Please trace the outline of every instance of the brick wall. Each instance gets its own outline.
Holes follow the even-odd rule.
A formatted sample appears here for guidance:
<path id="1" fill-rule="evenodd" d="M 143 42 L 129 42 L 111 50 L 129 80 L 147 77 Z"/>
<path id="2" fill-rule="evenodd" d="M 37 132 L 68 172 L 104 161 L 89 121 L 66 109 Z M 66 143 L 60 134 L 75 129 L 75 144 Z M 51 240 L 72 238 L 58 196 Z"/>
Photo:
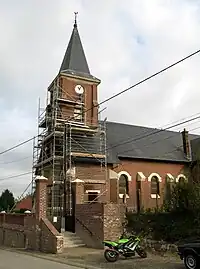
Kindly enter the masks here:
<path id="1" fill-rule="evenodd" d="M 84 242 L 88 247 L 92 247 L 101 248 L 103 247 L 102 242 L 104 240 L 115 240 L 119 238 L 122 232 L 122 224 L 124 219 L 124 215 L 125 209 L 123 205 L 115 204 L 101 204 L 95 203 L 97 204 L 82 204 L 76 205 L 76 233 Z"/>
<path id="2" fill-rule="evenodd" d="M 77 204 L 76 207 L 76 216 L 75 229 L 76 233 L 88 247 L 97 248 L 101 248 L 102 246 L 102 242 L 104 237 L 103 232 L 103 204 L 97 203 L 93 204 Z"/>
<path id="3" fill-rule="evenodd" d="M 63 238 L 54 227 L 47 219 L 42 219 L 39 221 L 36 219 L 34 214 L 27 215 L 25 214 L 15 215 L 17 214 L 1 214 L 0 222 L 0 245 L 19 248 L 23 248 L 33 250 L 38 250 L 43 252 L 56 253 L 62 252 L 63 248 Z"/>
<path id="4" fill-rule="evenodd" d="M 40 227 L 41 229 L 41 236 L 40 249 L 42 252 L 53 253 L 61 253 L 63 249 L 63 237 L 54 227 L 50 222 L 49 220 L 45 219 L 41 219 Z"/>
<path id="5" fill-rule="evenodd" d="M 85 183 L 93 182 L 100 183 L 105 183 L 105 169 L 103 166 L 101 169 L 100 163 L 96 164 L 81 163 L 77 163 L 76 168 L 76 178 L 81 179 L 79 180 L 84 180 Z"/>
<path id="6" fill-rule="evenodd" d="M 141 203 L 144 208 L 152 208 L 156 207 L 156 199 L 151 197 L 151 184 L 148 180 L 148 176 L 152 173 L 157 173 L 161 176 L 162 180 L 160 184 L 161 196 L 158 200 L 160 206 L 163 202 L 165 193 L 166 181 L 166 174 L 169 173 L 175 177 L 182 172 L 185 166 L 184 164 L 176 163 L 155 162 L 134 160 L 121 160 L 121 164 L 113 169 L 118 173 L 122 171 L 126 171 L 131 175 L 132 179 L 129 183 L 129 197 L 126 202 L 127 202 L 127 206 L 135 210 L 137 210 L 136 187 L 136 178 L 138 172 L 142 172 L 146 178 L 145 181 L 141 182 L 141 192 L 142 194 L 141 199 Z"/>
<path id="7" fill-rule="evenodd" d="M 38 250 L 44 252 L 55 253 L 59 253 L 63 251 L 63 237 L 55 228 L 52 223 L 49 222 L 46 217 L 47 199 L 47 180 L 43 177 L 39 177 L 36 181 L 36 199 L 35 214 L 0 214 L 0 244 L 5 246 L 22 248 L 34 250 Z"/>
<path id="8" fill-rule="evenodd" d="M 87 80 L 80 79 L 76 78 L 76 79 L 64 76 L 60 76 L 60 85 L 63 90 L 62 98 L 66 99 L 64 98 L 70 99 L 70 95 L 73 101 L 76 97 L 78 100 L 78 95 L 76 94 L 74 89 L 77 84 L 79 84 L 83 86 L 85 90 L 84 92 L 85 106 L 85 110 L 87 111 L 85 114 L 86 124 L 89 125 L 97 125 L 98 115 L 98 109 L 97 107 L 92 107 L 94 106 L 94 102 L 97 102 L 97 83 Z M 64 110 L 67 110 L 67 106 L 69 109 L 69 105 L 66 105 L 66 109 Z"/>
<path id="9" fill-rule="evenodd" d="M 160 182 L 160 197 L 158 200 L 158 206 L 162 205 L 166 192 L 166 176 L 169 172 L 174 178 L 184 170 L 185 164 L 177 163 L 155 162 L 148 161 L 126 160 L 121 160 L 121 164 L 111 169 L 118 173 L 122 171 L 126 171 L 131 177 L 131 181 L 129 181 L 129 198 L 127 198 L 127 207 L 131 210 L 137 211 L 137 196 L 136 192 L 137 186 L 136 182 L 138 172 L 142 172 L 146 178 L 145 181 L 141 181 L 141 195 L 140 199 L 141 204 L 141 208 L 152 208 L 156 207 L 156 199 L 151 197 L 151 182 L 148 181 L 148 178 L 151 173 L 157 173 L 161 176 L 162 182 Z M 100 190 L 101 193 L 105 191 L 104 195 L 100 196 L 99 202 L 114 202 L 118 203 L 117 199 L 116 194 L 118 195 L 118 182 L 114 179 L 110 179 L 105 182 L 105 171 L 101 170 L 100 165 L 90 164 L 76 164 L 76 178 L 84 181 L 84 185 L 89 189 L 93 189 Z M 120 197 L 119 202 L 122 203 L 122 199 Z M 85 194 L 85 200 L 87 198 Z M 111 168 L 110 166 L 107 168 Z"/>
<path id="10" fill-rule="evenodd" d="M 77 178 L 84 181 L 84 201 L 87 202 L 88 200 L 88 195 L 86 194 L 86 190 L 96 190 L 100 191 L 100 196 L 99 194 L 98 202 L 107 202 L 109 199 L 109 194 L 108 190 L 109 186 L 107 185 L 105 168 L 103 167 L 101 168 L 100 164 L 93 164 L 77 163 L 76 166 L 76 178 Z"/>
<path id="11" fill-rule="evenodd" d="M 25 247 L 26 237 L 26 232 L 24 224 L 26 216 L 25 214 L 1 214 L 0 222 L 1 220 L 0 227 L 0 244 L 3 245 L 12 247 L 23 248 Z"/>
<path id="12" fill-rule="evenodd" d="M 131 176 L 131 180 L 128 182 L 129 186 L 129 198 L 126 199 L 127 206 L 129 210 L 137 211 L 138 207 L 137 190 L 137 185 L 141 185 L 140 200 L 140 207 L 145 209 L 150 208 L 154 208 L 157 206 L 161 206 L 166 195 L 167 190 L 166 187 L 167 174 L 170 174 L 176 178 L 178 174 L 182 173 L 184 168 L 185 168 L 185 164 L 181 163 L 171 163 L 151 161 L 132 160 L 128 160 L 122 159 L 120 164 L 112 169 L 114 171 L 118 173 L 122 171 L 126 172 Z M 76 168 L 76 178 L 84 181 L 84 189 L 100 190 L 100 193 L 104 192 L 104 195 L 100 195 L 99 202 L 114 202 L 118 204 L 118 198 L 120 203 L 122 203 L 124 199 L 118 197 L 117 199 L 116 195 L 118 195 L 118 180 L 112 179 L 110 177 L 110 172 L 108 176 L 109 180 L 105 181 L 105 171 L 101 170 L 100 165 L 90 164 L 81 164 L 77 163 Z M 161 178 L 160 187 L 160 196 L 157 200 L 151 196 L 151 182 L 147 180 L 151 173 L 155 173 L 159 174 Z M 142 172 L 146 178 L 145 180 L 140 182 L 140 184 L 137 184 L 137 172 Z M 87 196 L 84 191 L 85 202 L 87 200 Z M 110 166 L 107 168 L 111 168 Z"/>

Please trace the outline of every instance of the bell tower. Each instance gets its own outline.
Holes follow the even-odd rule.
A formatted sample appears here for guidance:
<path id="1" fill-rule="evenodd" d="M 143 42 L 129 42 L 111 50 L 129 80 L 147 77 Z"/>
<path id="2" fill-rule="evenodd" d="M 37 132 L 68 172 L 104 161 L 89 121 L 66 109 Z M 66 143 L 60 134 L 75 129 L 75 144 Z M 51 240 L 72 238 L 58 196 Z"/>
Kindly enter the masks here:
<path id="1" fill-rule="evenodd" d="M 60 87 L 59 98 L 63 99 L 63 104 L 60 106 L 61 110 L 59 113 L 61 113 L 64 120 L 72 121 L 80 124 L 84 124 L 91 127 L 97 127 L 98 123 L 98 111 L 97 88 L 101 81 L 92 75 L 91 75 L 82 44 L 78 30 L 76 14 L 75 15 L 75 20 L 73 30 L 59 71 L 58 79 L 59 89 Z"/>
<path id="2" fill-rule="evenodd" d="M 46 107 L 39 117 L 39 135 L 34 148 L 33 159 L 33 177 L 40 175 L 44 176 L 48 178 L 48 205 L 47 214 L 50 220 L 55 224 L 56 228 L 60 230 L 61 224 L 61 220 L 65 216 L 73 216 L 74 212 L 74 202 L 72 192 L 71 182 L 77 178 L 83 180 L 88 179 L 88 174 L 86 175 L 84 171 L 88 170 L 93 164 L 101 174 L 105 172 L 105 178 L 107 174 L 106 169 L 106 155 L 105 122 L 99 122 L 98 117 L 98 108 L 97 91 L 100 80 L 92 75 L 89 68 L 83 48 L 78 29 L 76 13 L 72 32 L 61 66 L 57 75 L 53 81 L 47 89 L 48 95 Z M 67 221 L 67 223 L 73 223 L 73 221 Z"/>

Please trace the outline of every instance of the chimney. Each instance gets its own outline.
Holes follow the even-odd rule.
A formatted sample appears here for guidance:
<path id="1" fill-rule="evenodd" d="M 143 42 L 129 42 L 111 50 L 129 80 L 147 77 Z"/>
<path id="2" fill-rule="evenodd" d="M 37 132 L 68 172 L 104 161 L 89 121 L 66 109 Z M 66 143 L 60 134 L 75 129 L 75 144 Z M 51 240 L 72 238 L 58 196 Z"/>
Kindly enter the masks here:
<path id="1" fill-rule="evenodd" d="M 191 160 L 191 149 L 190 142 L 188 134 L 188 130 L 187 132 L 185 128 L 184 129 L 182 132 L 183 147 L 184 153 L 186 157 L 190 162 Z"/>

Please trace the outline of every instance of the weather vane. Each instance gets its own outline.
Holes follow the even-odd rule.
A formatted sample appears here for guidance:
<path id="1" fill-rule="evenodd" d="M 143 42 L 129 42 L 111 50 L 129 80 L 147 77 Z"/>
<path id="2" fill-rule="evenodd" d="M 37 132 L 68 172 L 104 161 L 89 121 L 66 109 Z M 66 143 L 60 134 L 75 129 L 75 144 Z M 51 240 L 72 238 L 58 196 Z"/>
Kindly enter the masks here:
<path id="1" fill-rule="evenodd" d="M 75 16 L 75 26 L 77 26 L 77 18 L 78 12 L 74 12 Z"/>

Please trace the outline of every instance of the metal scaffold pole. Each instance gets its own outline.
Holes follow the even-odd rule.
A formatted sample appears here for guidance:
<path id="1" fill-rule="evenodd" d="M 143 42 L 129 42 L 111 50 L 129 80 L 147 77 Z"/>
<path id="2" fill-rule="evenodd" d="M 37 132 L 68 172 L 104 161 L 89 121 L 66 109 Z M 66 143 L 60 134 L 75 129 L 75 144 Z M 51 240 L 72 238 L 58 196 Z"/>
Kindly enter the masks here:
<path id="1" fill-rule="evenodd" d="M 64 128 L 64 137 L 63 154 L 63 203 L 62 218 L 61 229 L 64 230 L 65 230 L 65 225 L 66 209 L 66 203 L 67 203 L 66 199 L 67 194 L 66 190 L 67 186 L 66 187 L 67 179 L 67 126 L 65 123 Z"/>
<path id="2" fill-rule="evenodd" d="M 71 124 L 69 124 L 69 148 L 68 157 L 69 161 L 68 170 L 69 170 L 68 177 L 68 194 L 69 192 L 68 197 L 69 195 L 68 202 L 68 206 L 69 214 L 71 217 L 72 213 L 72 195 L 71 182 L 72 166 L 72 160 L 71 156 L 72 148 L 72 133 L 71 133 L 72 131 Z"/>

